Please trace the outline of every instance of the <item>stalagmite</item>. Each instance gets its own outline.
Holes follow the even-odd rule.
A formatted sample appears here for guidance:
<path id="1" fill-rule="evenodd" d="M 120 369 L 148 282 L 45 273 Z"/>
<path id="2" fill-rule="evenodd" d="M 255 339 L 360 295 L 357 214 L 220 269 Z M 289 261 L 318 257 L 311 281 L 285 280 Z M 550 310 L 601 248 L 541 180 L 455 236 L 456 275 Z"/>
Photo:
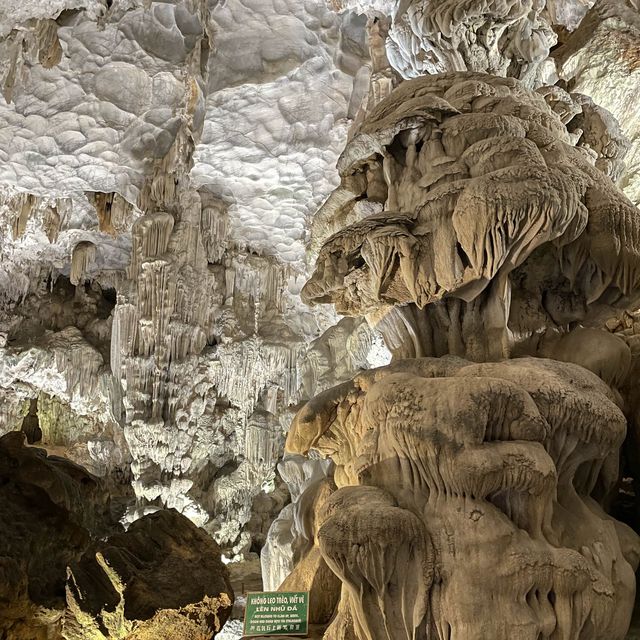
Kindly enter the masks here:
<path id="1" fill-rule="evenodd" d="M 637 190 L 637 0 L 26 0 L 0 3 L 0 477 L 0 634 L 10 640 L 150 640 L 240 640 L 245 597 L 234 600 L 222 561 L 239 590 L 309 591 L 309 637 L 327 640 L 632 640 L 637 633 L 634 570 L 639 563 L 640 499 L 640 229 Z"/>
<path id="2" fill-rule="evenodd" d="M 579 367 L 547 360 L 521 359 L 490 365 L 473 365 L 461 359 L 450 358 L 406 360 L 356 377 L 353 381 L 317 397 L 298 414 L 287 441 L 288 451 L 304 454 L 313 449 L 335 460 L 337 490 L 328 501 L 318 534 L 321 554 L 343 583 L 342 602 L 355 624 L 346 637 L 374 639 L 437 637 L 447 628 L 450 637 L 477 638 L 551 637 L 552 629 L 559 629 L 564 637 L 579 637 L 580 630 L 590 628 L 594 638 L 625 638 L 634 598 L 634 571 L 639 560 L 640 539 L 623 525 L 610 519 L 591 496 L 597 486 L 605 493 L 617 480 L 617 452 L 624 438 L 626 422 L 613 393 L 599 378 Z M 343 621 L 338 615 L 326 637 L 334 637 Z M 295 568 L 287 587 L 296 589 L 301 583 Z M 545 607 L 535 604 L 542 597 Z"/>
<path id="3" fill-rule="evenodd" d="M 382 640 L 405 639 L 509 640 L 535 638 L 625 638 L 633 610 L 640 537 L 603 510 L 619 479 L 619 453 L 628 428 L 618 387 L 624 386 L 633 355 L 625 341 L 597 327 L 603 314 L 636 307 L 639 289 L 638 212 L 613 184 L 627 145 L 607 113 L 599 112 L 590 100 L 558 90 L 531 91 L 516 80 L 462 71 L 406 81 L 368 113 L 338 162 L 344 196 L 328 201 L 316 226 L 317 268 L 301 293 L 311 303 L 334 303 L 340 312 L 363 317 L 380 329 L 395 358 L 390 365 L 364 372 L 313 397 L 298 413 L 286 440 L 289 454 L 322 456 L 335 462 L 334 487 L 302 506 L 298 517 L 313 523 L 310 542 L 280 589 L 318 589 L 310 575 L 322 580 L 322 606 L 334 602 L 324 639 Z M 377 164 L 387 184 L 383 210 L 353 220 L 345 210 L 370 195 L 369 181 Z M 321 578 L 328 566 L 340 583 Z"/>
<path id="4" fill-rule="evenodd" d="M 538 93 L 529 91 L 516 81 L 487 75 L 458 73 L 407 81 L 373 111 L 338 161 L 343 184 L 351 183 L 367 164 L 383 165 L 388 188 L 384 211 L 342 227 L 349 200 L 326 209 L 314 233 L 326 240 L 319 253 L 316 271 L 302 292 L 307 301 L 334 302 L 341 313 L 368 316 L 384 333 L 410 331 L 411 342 L 400 340 L 398 354 L 441 355 L 448 352 L 477 359 L 499 358 L 509 354 L 514 342 L 525 341 L 551 326 L 566 330 L 572 322 L 588 322 L 602 313 L 603 307 L 631 306 L 637 301 L 639 260 L 635 209 L 601 170 L 595 145 L 586 153 L 573 141 L 557 115 Z M 354 198 L 361 200 L 368 195 L 366 180 Z M 572 295 L 567 299 L 567 279 L 574 282 Z M 615 251 L 601 250 L 603 246 L 616 247 Z"/>

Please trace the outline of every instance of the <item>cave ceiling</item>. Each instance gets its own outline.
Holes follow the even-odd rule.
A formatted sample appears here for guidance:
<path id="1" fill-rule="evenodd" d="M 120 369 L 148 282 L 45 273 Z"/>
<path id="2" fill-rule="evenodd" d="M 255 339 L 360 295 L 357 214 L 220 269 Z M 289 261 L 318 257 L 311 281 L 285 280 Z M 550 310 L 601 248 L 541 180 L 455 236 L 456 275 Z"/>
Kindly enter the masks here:
<path id="1" fill-rule="evenodd" d="M 559 565 L 588 582 L 602 565 L 591 554 L 586 565 L 577 556 L 581 535 L 567 533 L 572 514 L 596 531 L 581 547 L 607 544 L 607 562 L 625 566 L 622 572 L 585 591 L 581 631 L 559 618 L 560 635 L 549 635 L 549 614 L 536 630 L 517 638 L 623 639 L 632 609 L 638 505 L 609 495 L 639 480 L 638 393 L 633 384 L 640 360 L 640 9 L 637 0 L 22 0 L 0 2 L 0 451 L 7 460 L 25 460 L 56 482 L 45 490 L 52 510 L 65 509 L 59 565 L 73 567 L 78 579 L 66 587 L 67 617 L 74 611 L 66 638 L 146 637 L 126 598 L 139 598 L 99 559 L 132 547 L 137 554 L 156 522 L 171 549 L 187 564 L 196 561 L 169 541 L 175 528 L 227 562 L 255 559 L 260 550 L 264 588 L 315 589 L 325 579 L 317 624 L 330 624 L 327 640 L 424 640 L 411 625 L 428 615 L 427 595 L 420 590 L 401 622 L 402 632 L 384 636 L 385 612 L 403 605 L 379 595 L 354 596 L 373 580 L 367 571 L 390 571 L 407 588 L 422 580 L 387 564 L 353 570 L 349 544 L 379 544 L 396 526 L 412 531 L 414 549 L 461 581 L 483 590 L 473 569 L 442 553 L 441 534 L 420 519 L 460 531 L 455 509 L 439 511 L 396 469 L 380 470 L 380 459 L 427 460 L 426 446 L 441 447 L 440 430 L 423 434 L 422 442 L 393 440 L 393 396 L 423 427 L 445 416 L 443 430 L 463 420 L 450 406 L 473 407 L 479 394 L 505 410 L 506 395 L 528 398 L 535 437 L 509 435 L 483 463 L 476 435 L 452 447 L 445 457 L 481 476 L 481 500 L 494 492 L 532 491 L 504 526 L 504 512 L 494 518 L 515 549 L 514 539 L 525 529 L 536 540 L 520 546 L 538 555 L 536 581 L 555 581 Z M 503 640 L 500 623 L 483 627 L 484 637 L 461 631 L 475 615 L 473 598 L 450 588 L 424 639 Z M 609 411 L 595 421 L 607 444 L 581 432 L 578 435 L 546 406 L 553 385 Z M 78 464 L 110 499 L 110 526 L 77 520 Z M 121 622 L 97 608 L 86 630 L 77 602 L 100 573 Z M 230 598 L 213 604 L 199 593 L 184 601 L 196 606 L 202 630 L 229 616 Z M 533 476 L 502 478 L 490 492 L 487 466 L 507 468 L 518 455 Z M 165 607 L 193 621 L 193 610 L 150 604 L 146 625 L 161 632 Z M 559 516 L 550 496 L 571 495 L 575 475 L 590 497 L 572 502 Z M 30 595 L 12 604 L 16 621 L 43 604 Z M 476 559 L 491 545 L 459 536 L 460 545 Z M 33 580 L 34 567 L 6 569 L 18 586 Z M 221 592 L 234 599 L 223 565 L 213 567 Z M 384 531 L 357 528 L 378 509 Z M 449 493 L 469 480 L 443 470 Z M 12 479 L 24 505 L 32 478 Z M 600 526 L 607 508 L 627 524 Z M 30 640 L 31 627 L 12 626 L 15 640 Z M 89 539 L 113 536 L 113 547 L 90 546 Z M 610 493 L 594 508 L 590 494 L 604 487 Z M 147 558 L 151 572 L 166 570 L 158 558 Z M 87 539 L 72 552 L 67 549 L 73 535 Z M 19 520 L 23 503 L 5 507 Z"/>

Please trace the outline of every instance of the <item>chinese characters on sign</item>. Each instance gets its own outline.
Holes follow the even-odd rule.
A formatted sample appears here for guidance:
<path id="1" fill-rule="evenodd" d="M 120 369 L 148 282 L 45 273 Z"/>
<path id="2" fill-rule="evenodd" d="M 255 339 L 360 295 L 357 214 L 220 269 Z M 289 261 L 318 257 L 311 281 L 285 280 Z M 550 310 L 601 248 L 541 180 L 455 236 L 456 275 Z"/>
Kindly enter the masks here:
<path id="1" fill-rule="evenodd" d="M 309 592 L 256 592 L 247 594 L 247 600 L 244 625 L 244 635 L 249 637 L 258 635 L 262 636 L 277 635 L 308 635 L 308 608 Z"/>

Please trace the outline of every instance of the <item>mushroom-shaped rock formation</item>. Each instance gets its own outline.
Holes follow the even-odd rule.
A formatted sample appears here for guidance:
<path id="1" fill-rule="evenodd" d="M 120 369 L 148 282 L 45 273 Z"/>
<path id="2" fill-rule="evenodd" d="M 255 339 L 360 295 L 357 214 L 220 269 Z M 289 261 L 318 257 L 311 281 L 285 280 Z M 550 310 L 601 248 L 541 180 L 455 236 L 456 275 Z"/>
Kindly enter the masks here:
<path id="1" fill-rule="evenodd" d="M 11 432 L 0 438 L 0 637 L 15 640 L 95 640 L 170 638 L 174 640 L 200 640 L 210 637 L 219 630 L 230 613 L 233 597 L 227 571 L 220 559 L 220 549 L 208 535 L 176 511 L 160 510 L 135 521 L 126 532 L 114 521 L 111 504 L 102 481 L 68 460 L 47 455 L 43 449 L 25 446 L 23 432 Z"/>
<path id="2" fill-rule="evenodd" d="M 405 81 L 372 111 L 343 153 L 337 165 L 343 182 L 316 216 L 314 234 L 318 255 L 315 273 L 302 291 L 308 302 L 333 302 L 340 313 L 365 316 L 382 331 L 395 357 L 458 355 L 479 361 L 502 359 L 519 342 L 524 353 L 537 353 L 537 338 L 549 328 L 566 332 L 578 323 L 599 323 L 615 308 L 630 308 L 637 303 L 640 280 L 640 220 L 637 211 L 606 174 L 614 174 L 622 152 L 617 133 L 608 145 L 602 117 L 596 133 L 592 104 L 559 91 L 533 92 L 516 80 L 474 73 L 451 73 Z M 594 126 L 568 130 L 579 112 Z M 581 138 L 590 135 L 591 145 Z"/>
<path id="3" fill-rule="evenodd" d="M 532 640 L 542 638 L 583 638 L 623 640 L 628 627 L 635 595 L 634 571 L 640 556 L 640 540 L 629 528 L 607 516 L 599 502 L 617 481 L 618 452 L 626 433 L 626 422 L 614 392 L 594 374 L 574 364 L 531 358 L 479 365 L 452 356 L 406 360 L 359 374 L 352 381 L 318 396 L 299 411 L 288 437 L 287 448 L 292 453 L 318 452 L 336 462 L 336 489 L 311 506 L 315 514 L 314 548 L 343 583 L 336 614 L 325 639 L 410 640 L 429 638 L 475 640 Z M 288 589 L 303 583 L 304 574 L 293 572 L 286 583 Z"/>

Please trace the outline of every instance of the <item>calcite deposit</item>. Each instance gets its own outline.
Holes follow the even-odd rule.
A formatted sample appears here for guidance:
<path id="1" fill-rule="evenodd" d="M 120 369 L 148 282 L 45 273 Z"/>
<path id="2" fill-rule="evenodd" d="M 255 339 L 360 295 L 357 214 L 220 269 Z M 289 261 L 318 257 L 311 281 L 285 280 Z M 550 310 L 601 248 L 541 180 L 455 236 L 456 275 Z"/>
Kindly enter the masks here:
<path id="1" fill-rule="evenodd" d="M 337 163 L 342 182 L 315 218 L 316 270 L 301 292 L 310 303 L 332 303 L 341 313 L 365 318 L 382 333 L 395 358 L 391 365 L 367 372 L 317 395 L 298 412 L 287 437 L 286 452 L 331 459 L 336 469 L 307 502 L 298 497 L 296 519 L 310 524 L 293 541 L 308 540 L 280 589 L 309 589 L 316 622 L 328 624 L 324 639 L 443 639 L 626 638 L 635 602 L 635 571 L 640 560 L 640 536 L 605 512 L 620 479 L 619 455 L 627 432 L 624 401 L 617 389 L 625 384 L 633 356 L 629 344 L 605 330 L 603 319 L 621 309 L 634 310 L 638 301 L 638 211 L 614 184 L 627 146 L 615 124 L 589 100 L 556 87 L 532 91 L 517 79 L 467 72 L 452 72 L 405 81 L 367 114 Z"/>
<path id="2" fill-rule="evenodd" d="M 513 638 L 562 637 L 625 638 L 636 594 L 634 572 L 640 559 L 640 539 L 630 528 L 609 518 L 593 495 L 607 496 L 618 478 L 618 454 L 627 426 L 615 394 L 600 378 L 578 366 L 544 359 L 523 358 L 494 364 L 473 364 L 448 356 L 407 360 L 362 375 L 313 399 L 297 416 L 288 438 L 287 449 L 305 455 L 311 448 L 334 460 L 336 489 L 316 501 L 315 543 L 324 561 L 343 582 L 339 613 L 324 637 L 385 638 Z M 301 561 L 288 581 L 293 586 L 305 580 L 308 569 Z"/>
<path id="3" fill-rule="evenodd" d="M 372 111 L 337 162 L 343 182 L 314 220 L 318 240 L 334 231 L 320 249 L 315 272 L 303 290 L 303 298 L 313 302 L 333 302 L 340 313 L 367 316 L 380 327 L 397 355 L 465 355 L 477 360 L 507 356 L 515 343 L 539 335 L 550 327 L 566 327 L 575 322 L 587 323 L 617 306 L 630 307 L 637 303 L 638 289 L 637 209 L 618 191 L 600 164 L 596 145 L 586 143 L 584 130 L 573 132 L 575 113 L 588 118 L 590 107 L 561 94 L 572 110 L 564 123 L 554 109 L 558 92 L 532 92 L 515 80 L 470 73 L 452 73 L 406 81 Z M 604 148 L 613 149 L 616 140 L 605 139 Z"/>
<path id="4" fill-rule="evenodd" d="M 287 408 L 302 395 L 302 377 L 320 377 L 303 360 L 308 344 L 336 321 L 333 313 L 313 314 L 299 302 L 307 218 L 336 182 L 324 169 L 334 164 L 368 87 L 355 81 L 368 56 L 363 17 L 335 15 L 324 3 L 248 3 L 179 2 L 51 3 L 31 3 L 3 14 L 1 122 L 2 244 L 0 334 L 5 350 L 1 359 L 2 431 L 17 429 L 29 411 L 46 427 L 39 443 L 67 454 L 116 484 L 130 483 L 135 495 L 124 518 L 128 523 L 157 505 L 177 508 L 229 547 L 232 556 L 249 550 L 252 533 L 244 531 L 261 490 L 275 486 L 275 465 L 283 447 Z M 366 344 L 379 351 L 379 341 L 364 324 L 344 361 L 343 377 L 369 363 Z M 236 57 L 235 42 L 250 30 L 256 42 L 255 50 Z"/>
<path id="5" fill-rule="evenodd" d="M 242 596 L 231 614 L 233 593 L 221 563 L 243 563 L 230 574 L 244 577 L 261 565 L 264 589 L 310 590 L 313 634 L 332 640 L 622 640 L 630 624 L 635 597 L 640 449 L 638 398 L 640 277 L 638 78 L 639 6 L 636 0 L 26 0 L 0 3 L 0 420 L 2 534 L 0 553 L 0 634 L 10 638 L 116 639 L 240 637 Z"/>
<path id="6" fill-rule="evenodd" d="M 640 17 L 637 4 L 630 0 L 626 2 L 616 2 L 599 0 L 591 9 L 577 28 L 555 54 L 560 76 L 572 90 L 588 95 L 599 105 L 614 115 L 625 134 L 632 143 L 626 158 L 626 169 L 621 185 L 628 196 L 637 206 L 640 201 L 640 153 L 638 143 L 640 132 L 637 121 L 634 115 L 640 75 L 640 54 L 638 49 L 640 38 Z"/>
<path id="7" fill-rule="evenodd" d="M 47 454 L 43 449 L 27 447 L 22 432 L 11 432 L 0 438 L 0 632 L 3 638 L 14 640 L 73 640 L 168 637 L 178 640 L 194 640 L 218 632 L 229 615 L 234 596 L 218 545 L 204 532 L 176 511 L 157 511 L 138 520 L 125 533 L 118 521 L 118 506 L 101 480 L 70 461 Z"/>

